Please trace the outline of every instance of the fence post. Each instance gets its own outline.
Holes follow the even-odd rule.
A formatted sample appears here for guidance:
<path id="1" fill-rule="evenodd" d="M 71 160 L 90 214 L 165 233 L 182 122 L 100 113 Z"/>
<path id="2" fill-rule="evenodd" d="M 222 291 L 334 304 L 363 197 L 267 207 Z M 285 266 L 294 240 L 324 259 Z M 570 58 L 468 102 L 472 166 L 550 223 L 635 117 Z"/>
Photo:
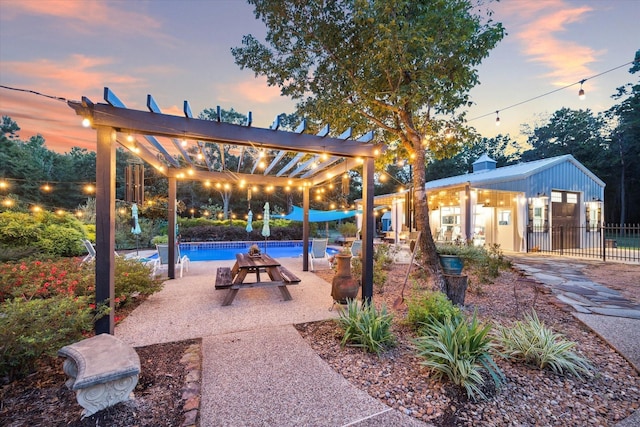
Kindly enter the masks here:
<path id="1" fill-rule="evenodd" d="M 564 226 L 560 226 L 560 255 L 564 255 Z"/>
<path id="2" fill-rule="evenodd" d="M 606 238 L 605 234 L 606 230 L 606 226 L 603 222 L 603 224 L 601 227 L 601 239 L 602 259 L 604 263 L 606 260 Z"/>

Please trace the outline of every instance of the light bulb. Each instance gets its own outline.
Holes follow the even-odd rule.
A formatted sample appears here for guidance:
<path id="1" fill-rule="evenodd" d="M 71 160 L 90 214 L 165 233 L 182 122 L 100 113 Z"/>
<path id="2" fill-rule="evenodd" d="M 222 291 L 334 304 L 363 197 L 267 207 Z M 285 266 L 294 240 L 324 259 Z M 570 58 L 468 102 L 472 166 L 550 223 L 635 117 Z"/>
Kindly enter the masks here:
<path id="1" fill-rule="evenodd" d="M 499 111 L 496 111 L 496 118 L 495 123 L 497 127 L 498 125 L 499 127 L 500 123 Z"/>

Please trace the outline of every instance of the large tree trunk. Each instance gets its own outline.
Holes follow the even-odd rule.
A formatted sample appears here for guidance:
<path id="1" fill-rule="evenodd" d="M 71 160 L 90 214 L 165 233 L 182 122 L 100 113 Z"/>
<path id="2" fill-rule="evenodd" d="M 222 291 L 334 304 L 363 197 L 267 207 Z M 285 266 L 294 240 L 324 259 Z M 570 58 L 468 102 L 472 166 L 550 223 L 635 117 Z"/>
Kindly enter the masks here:
<path id="1" fill-rule="evenodd" d="M 414 206 L 416 218 L 417 229 L 421 231 L 421 235 L 419 245 L 422 254 L 424 266 L 431 272 L 435 285 L 444 293 L 446 289 L 446 283 L 439 259 L 429 222 L 429 213 L 427 197 L 425 189 L 426 172 L 425 151 L 419 138 L 413 142 L 414 151 L 415 155 L 413 168 L 414 170 L 413 180 L 414 192 Z"/>

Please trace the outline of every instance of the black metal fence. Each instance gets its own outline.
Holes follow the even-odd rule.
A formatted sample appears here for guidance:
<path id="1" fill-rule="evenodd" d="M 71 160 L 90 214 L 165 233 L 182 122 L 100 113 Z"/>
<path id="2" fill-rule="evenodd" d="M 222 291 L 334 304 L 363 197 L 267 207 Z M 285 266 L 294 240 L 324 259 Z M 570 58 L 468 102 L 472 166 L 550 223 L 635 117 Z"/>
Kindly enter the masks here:
<path id="1" fill-rule="evenodd" d="M 604 260 L 616 260 L 640 262 L 640 224 L 604 224 L 596 226 L 579 226 L 573 227 L 563 226 L 543 228 L 528 227 L 527 234 L 527 252 L 539 252 L 552 253 L 558 255 L 598 258 Z"/>

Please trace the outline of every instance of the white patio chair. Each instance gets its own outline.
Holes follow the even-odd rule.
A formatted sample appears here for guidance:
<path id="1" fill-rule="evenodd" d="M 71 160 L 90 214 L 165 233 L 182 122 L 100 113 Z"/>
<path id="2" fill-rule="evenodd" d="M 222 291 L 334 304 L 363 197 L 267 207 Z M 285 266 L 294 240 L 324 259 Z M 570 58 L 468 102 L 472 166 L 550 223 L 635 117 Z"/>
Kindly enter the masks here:
<path id="1" fill-rule="evenodd" d="M 352 257 L 360 257 L 362 252 L 362 240 L 355 240 L 352 244 L 350 250 Z"/>
<path id="2" fill-rule="evenodd" d="M 164 266 L 168 266 L 168 261 L 169 250 L 167 244 L 160 244 L 156 245 L 158 257 L 155 261 L 153 267 L 153 275 L 155 276 L 158 270 L 160 270 Z M 175 256 L 176 266 L 180 271 L 180 278 L 184 277 L 183 276 L 183 269 L 186 269 L 187 273 L 188 271 L 190 260 L 186 255 L 182 256 L 180 254 L 180 250 L 178 245 L 176 245 L 175 250 Z"/>
<path id="3" fill-rule="evenodd" d="M 311 251 L 309 259 L 311 264 L 311 270 L 315 272 L 314 266 L 314 262 L 321 260 L 326 261 L 330 268 L 331 264 L 329 257 L 327 253 L 328 239 L 313 239 L 312 244 Z"/>
<path id="4" fill-rule="evenodd" d="M 95 259 L 96 253 L 95 249 L 90 241 L 86 239 L 82 239 L 82 241 L 86 248 L 88 253 L 83 259 L 82 262 L 86 262 L 91 261 Z"/>

